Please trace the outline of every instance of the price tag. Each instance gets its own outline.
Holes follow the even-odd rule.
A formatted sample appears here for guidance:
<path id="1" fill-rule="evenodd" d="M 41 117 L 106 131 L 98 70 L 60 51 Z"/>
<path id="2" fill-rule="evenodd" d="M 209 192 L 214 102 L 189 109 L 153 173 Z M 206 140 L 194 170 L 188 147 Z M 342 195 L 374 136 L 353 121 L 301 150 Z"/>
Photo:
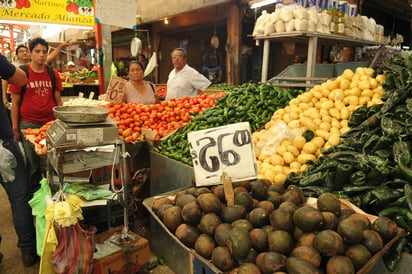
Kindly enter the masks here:
<path id="1" fill-rule="evenodd" d="M 200 186 L 213 185 L 219 184 L 223 172 L 225 172 L 231 177 L 232 181 L 236 181 L 247 180 L 257 178 L 257 168 L 249 122 L 233 124 L 225 126 L 190 132 L 188 134 L 189 147 L 191 152 L 196 180 L 196 185 Z"/>
<path id="2" fill-rule="evenodd" d="M 127 80 L 124 79 L 120 77 L 114 76 L 113 76 L 110 81 L 107 90 L 105 98 L 105 101 L 112 102 L 118 104 L 123 102 L 126 90 L 126 86 Z"/>

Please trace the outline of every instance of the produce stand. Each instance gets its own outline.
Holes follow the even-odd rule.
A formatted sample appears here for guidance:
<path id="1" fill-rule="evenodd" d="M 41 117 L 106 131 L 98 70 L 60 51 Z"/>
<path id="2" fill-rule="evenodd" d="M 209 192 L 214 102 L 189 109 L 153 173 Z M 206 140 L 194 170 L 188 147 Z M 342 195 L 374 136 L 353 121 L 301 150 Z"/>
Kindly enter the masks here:
<path id="1" fill-rule="evenodd" d="M 81 91 L 83 93 L 85 97 L 89 97 L 92 92 L 94 93 L 93 98 L 94 99 L 98 99 L 99 93 L 99 84 L 93 83 L 77 83 L 73 84 L 66 84 L 64 85 L 64 89 L 62 92 L 62 96 L 78 96 Z"/>

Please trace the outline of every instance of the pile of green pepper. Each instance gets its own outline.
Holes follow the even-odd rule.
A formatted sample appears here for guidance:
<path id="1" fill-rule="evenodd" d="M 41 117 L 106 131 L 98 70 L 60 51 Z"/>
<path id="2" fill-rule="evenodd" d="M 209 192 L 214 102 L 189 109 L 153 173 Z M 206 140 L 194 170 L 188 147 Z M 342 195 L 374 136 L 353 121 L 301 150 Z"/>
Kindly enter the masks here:
<path id="1" fill-rule="evenodd" d="M 389 217 L 407 232 L 406 236 L 393 245 L 390 251 L 384 255 L 384 261 L 389 269 L 393 271 L 400 258 L 403 251 L 412 252 L 412 192 L 411 188 L 412 180 L 412 79 L 412 55 L 402 57 L 396 54 L 384 66 L 386 77 L 384 84 L 385 92 L 383 98 L 384 103 L 370 107 L 361 107 L 354 111 L 348 122 L 351 129 L 340 137 L 344 138 L 341 144 L 327 149 L 317 161 L 310 162 L 308 168 L 300 174 L 290 173 L 285 184 L 298 184 L 305 192 L 307 196 L 318 196 L 324 192 L 334 192 L 338 197 L 348 199 L 354 204 L 370 214 Z"/>
<path id="2" fill-rule="evenodd" d="M 215 100 L 216 107 L 210 108 L 192 118 L 192 121 L 167 138 L 161 141 L 160 145 L 153 148 L 153 150 L 173 159 L 177 160 L 192 166 L 192 162 L 187 137 L 188 132 L 206 129 L 241 122 L 249 122 L 252 132 L 256 131 L 269 121 L 275 111 L 286 106 L 292 98 L 297 97 L 304 90 L 288 89 L 283 89 L 267 83 L 246 83 L 242 85 L 234 88 L 231 91 L 226 93 L 224 97 L 219 98 Z"/>

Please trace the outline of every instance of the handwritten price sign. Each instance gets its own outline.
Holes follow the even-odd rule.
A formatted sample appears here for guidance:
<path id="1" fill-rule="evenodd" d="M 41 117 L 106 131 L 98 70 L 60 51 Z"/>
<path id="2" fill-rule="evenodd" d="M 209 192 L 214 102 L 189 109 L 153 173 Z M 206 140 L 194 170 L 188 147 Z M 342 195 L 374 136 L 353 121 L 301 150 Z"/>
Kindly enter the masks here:
<path id="1" fill-rule="evenodd" d="M 192 157 L 195 176 L 197 185 L 215 185 L 220 183 L 220 178 L 224 170 L 231 178 L 233 181 L 238 181 L 252 179 L 257 177 L 256 159 L 253 147 L 252 138 L 249 123 L 245 122 L 215 128 L 191 132 L 188 133 L 188 139 Z"/>
<path id="2" fill-rule="evenodd" d="M 107 90 L 105 98 L 106 101 L 111 102 L 118 104 L 123 102 L 126 90 L 126 88 L 127 80 L 124 79 L 120 77 L 114 76 L 113 76 L 110 81 Z"/>

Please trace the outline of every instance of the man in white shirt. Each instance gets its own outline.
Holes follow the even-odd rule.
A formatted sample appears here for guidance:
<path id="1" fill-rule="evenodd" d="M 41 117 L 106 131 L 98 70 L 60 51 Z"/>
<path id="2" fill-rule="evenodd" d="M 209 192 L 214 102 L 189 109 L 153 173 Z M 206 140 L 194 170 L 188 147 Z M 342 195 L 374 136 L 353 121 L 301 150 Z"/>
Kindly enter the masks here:
<path id="1" fill-rule="evenodd" d="M 177 48 L 172 51 L 171 57 L 174 68 L 169 74 L 167 85 L 167 94 L 165 99 L 169 100 L 173 98 L 181 98 L 185 96 L 193 97 L 197 95 L 199 90 L 203 90 L 207 88 L 211 83 L 205 76 L 201 74 L 193 68 L 186 64 L 187 58 L 186 51 L 181 48 Z"/>

